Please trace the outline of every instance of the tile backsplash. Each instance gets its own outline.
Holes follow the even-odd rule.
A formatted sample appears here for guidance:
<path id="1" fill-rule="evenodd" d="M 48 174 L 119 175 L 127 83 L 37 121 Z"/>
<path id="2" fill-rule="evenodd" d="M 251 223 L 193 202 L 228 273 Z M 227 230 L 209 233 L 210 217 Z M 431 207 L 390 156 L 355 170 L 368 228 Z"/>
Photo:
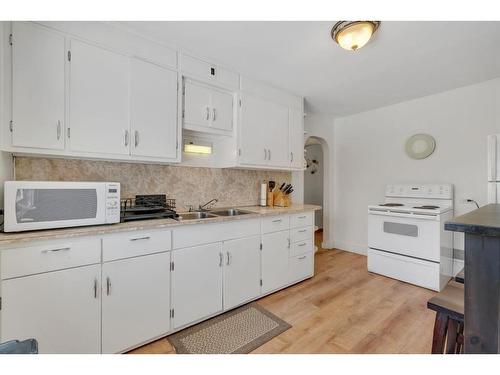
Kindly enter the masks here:
<path id="1" fill-rule="evenodd" d="M 241 206 L 258 204 L 260 185 L 261 180 L 274 180 L 278 182 L 291 182 L 291 172 L 230 169 L 202 168 L 167 165 L 80 160 L 21 157 L 15 157 L 15 180 L 84 181 L 109 181 L 121 183 L 121 198 L 133 197 L 137 194 L 167 194 L 167 198 L 176 198 L 177 211 L 184 211 L 187 205 L 198 205 L 206 202 L 213 198 L 218 198 L 218 207 L 237 205 Z"/>

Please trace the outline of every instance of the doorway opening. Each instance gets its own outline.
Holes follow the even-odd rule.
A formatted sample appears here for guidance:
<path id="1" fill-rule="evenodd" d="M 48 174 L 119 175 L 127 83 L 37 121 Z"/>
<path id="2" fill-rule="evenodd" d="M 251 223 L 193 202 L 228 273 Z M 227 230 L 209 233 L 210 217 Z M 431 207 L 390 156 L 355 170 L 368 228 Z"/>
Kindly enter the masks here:
<path id="1" fill-rule="evenodd" d="M 328 230 L 326 220 L 324 220 L 326 209 L 328 207 L 325 192 L 327 191 L 325 188 L 328 178 L 325 168 L 325 162 L 327 159 L 328 151 L 326 141 L 320 137 L 310 136 L 305 143 L 305 158 L 307 167 L 304 171 L 304 203 L 318 205 L 323 208 L 315 212 L 316 238 L 317 246 L 324 247 L 324 242 L 329 234 L 323 232 Z"/>

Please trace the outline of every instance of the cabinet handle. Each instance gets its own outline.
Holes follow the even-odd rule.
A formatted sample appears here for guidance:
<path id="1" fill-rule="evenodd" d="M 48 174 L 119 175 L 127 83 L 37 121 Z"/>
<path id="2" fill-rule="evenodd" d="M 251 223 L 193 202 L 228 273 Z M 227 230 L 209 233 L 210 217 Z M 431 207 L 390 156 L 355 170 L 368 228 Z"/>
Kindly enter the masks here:
<path id="1" fill-rule="evenodd" d="M 270 162 L 271 158 L 271 151 L 269 148 L 268 153 L 268 159 Z"/>
<path id="2" fill-rule="evenodd" d="M 136 148 L 139 144 L 139 132 L 136 130 L 135 129 L 134 136 L 134 142 Z"/>
<path id="3" fill-rule="evenodd" d="M 94 291 L 94 298 L 97 299 L 98 295 L 98 281 L 96 277 L 94 280 L 93 293 Z"/>
<path id="4" fill-rule="evenodd" d="M 109 277 L 107 277 L 106 280 L 106 294 L 109 296 L 111 293 L 111 285 L 112 287 L 111 281 Z"/>
<path id="5" fill-rule="evenodd" d="M 298 219 L 304 219 L 307 217 L 305 216 L 299 216 Z"/>
<path id="6" fill-rule="evenodd" d="M 217 120 L 216 119 L 216 108 L 214 108 L 212 109 L 213 117 L 213 121 Z"/>
<path id="7" fill-rule="evenodd" d="M 209 120 L 210 116 L 210 109 L 207 105 L 206 110 L 206 120 Z"/>
<path id="8" fill-rule="evenodd" d="M 294 158 L 293 152 L 291 152 L 291 162 L 293 162 Z"/>
<path id="9" fill-rule="evenodd" d="M 57 122 L 57 140 L 60 140 L 61 136 L 61 130 L 62 130 L 61 126 L 61 122 L 59 119 Z"/>
<path id="10" fill-rule="evenodd" d="M 126 148 L 129 144 L 129 131 L 127 130 L 125 130 L 125 138 L 124 136 L 125 143 Z"/>
<path id="11" fill-rule="evenodd" d="M 266 161 L 267 159 L 267 149 L 264 149 L 265 159 Z"/>
<path id="12" fill-rule="evenodd" d="M 306 258 L 305 254 L 304 256 L 299 257 L 298 259 L 301 260 Z"/>
<path id="13" fill-rule="evenodd" d="M 231 256 L 229 250 L 227 253 L 227 260 L 226 265 L 230 265 Z"/>
<path id="14" fill-rule="evenodd" d="M 287 240 L 288 240 L 288 249 L 290 249 L 291 245 L 291 241 L 289 237 Z"/>
<path id="15" fill-rule="evenodd" d="M 47 250 L 43 250 L 42 253 L 50 253 L 63 251 L 67 251 L 71 249 L 70 247 L 62 247 L 64 248 L 59 248 Z"/>
<path id="16" fill-rule="evenodd" d="M 302 243 L 297 246 L 301 247 L 306 246 L 306 243 Z"/>
<path id="17" fill-rule="evenodd" d="M 300 230 L 297 232 L 302 233 L 303 233 L 307 231 L 305 228 L 304 230 Z"/>
<path id="18" fill-rule="evenodd" d="M 282 219 L 278 219 L 276 220 L 271 221 L 274 223 L 282 222 Z"/>
<path id="19" fill-rule="evenodd" d="M 219 252 L 219 267 L 222 267 L 223 260 L 223 256 L 222 252 Z"/>
<path id="20" fill-rule="evenodd" d="M 150 239 L 150 236 L 144 236 L 146 237 L 131 238 L 130 241 L 148 240 Z"/>

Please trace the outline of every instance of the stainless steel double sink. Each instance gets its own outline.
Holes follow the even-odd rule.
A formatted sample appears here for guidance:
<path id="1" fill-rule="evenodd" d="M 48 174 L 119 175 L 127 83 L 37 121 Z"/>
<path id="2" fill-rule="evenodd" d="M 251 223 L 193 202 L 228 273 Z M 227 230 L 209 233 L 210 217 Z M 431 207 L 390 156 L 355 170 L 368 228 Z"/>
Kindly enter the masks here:
<path id="1" fill-rule="evenodd" d="M 216 209 L 208 211 L 200 211 L 183 213 L 179 214 L 179 220 L 183 221 L 190 220 L 197 220 L 221 217 L 238 216 L 242 215 L 251 214 L 252 212 L 242 210 L 234 208 L 229 208 L 227 209 Z"/>

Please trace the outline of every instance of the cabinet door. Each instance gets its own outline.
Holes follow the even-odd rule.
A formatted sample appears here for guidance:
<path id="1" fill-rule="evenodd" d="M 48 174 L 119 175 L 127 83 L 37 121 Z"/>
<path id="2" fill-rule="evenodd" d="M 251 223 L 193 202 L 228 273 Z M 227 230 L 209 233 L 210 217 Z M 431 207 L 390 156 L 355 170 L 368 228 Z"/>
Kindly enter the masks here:
<path id="1" fill-rule="evenodd" d="M 265 141 L 269 133 L 275 130 L 266 128 L 267 123 L 266 110 L 266 102 L 262 99 L 249 95 L 245 95 L 242 99 L 240 118 L 239 132 L 240 162 L 244 164 L 257 165 L 267 165 L 267 151 Z"/>
<path id="2" fill-rule="evenodd" d="M 210 103 L 211 99 L 211 92 L 209 88 L 203 85 L 190 81 L 185 81 L 184 86 L 184 121 L 185 127 L 192 125 L 200 127 L 209 127 L 212 115 Z"/>
<path id="3" fill-rule="evenodd" d="M 260 295 L 260 235 L 255 237 L 226 241 L 223 243 L 224 263 L 224 309 L 229 309 L 252 299 Z"/>
<path id="4" fill-rule="evenodd" d="M 65 78 L 64 68 L 65 64 L 65 40 L 62 36 L 27 22 L 14 22 L 13 26 L 12 75 L 13 125 L 12 146 L 31 147 L 64 150 L 64 122 Z"/>
<path id="5" fill-rule="evenodd" d="M 268 101 L 265 106 L 266 130 L 267 128 L 265 135 L 268 152 L 268 165 L 276 167 L 287 167 L 290 165 L 289 140 L 289 119 L 288 108 L 286 106 Z"/>
<path id="6" fill-rule="evenodd" d="M 172 253 L 172 259 L 174 263 L 174 269 L 171 273 L 172 287 L 172 307 L 174 310 L 173 327 L 174 329 L 216 313 L 222 311 L 222 267 L 223 261 L 222 246 L 221 242 L 177 250 Z"/>
<path id="7" fill-rule="evenodd" d="M 290 161 L 291 167 L 296 168 L 303 168 L 304 158 L 304 120 L 302 111 L 294 109 L 290 109 L 289 118 L 290 146 Z"/>
<path id="8" fill-rule="evenodd" d="M 145 256 L 116 261 L 102 264 L 102 353 L 118 353 L 166 333 L 170 330 L 170 253 L 166 252 Z"/>
<path id="9" fill-rule="evenodd" d="M 173 159 L 177 158 L 177 73 L 137 59 L 131 59 L 131 99 L 132 155 Z"/>
<path id="10" fill-rule="evenodd" d="M 289 232 L 286 231 L 271 233 L 262 235 L 262 242 L 263 246 L 261 255 L 262 259 L 262 278 L 263 282 L 262 289 L 262 293 L 267 293 L 282 287 L 288 283 L 289 239 Z"/>
<path id="11" fill-rule="evenodd" d="M 34 338 L 38 341 L 40 353 L 65 354 L 100 353 L 101 299 L 100 293 L 101 265 L 88 266 L 7 280 L 2 280 L 2 300 L 1 341 Z"/>
<path id="12" fill-rule="evenodd" d="M 71 40 L 70 86 L 70 151 L 76 151 L 107 154 L 129 154 L 130 133 L 129 110 L 129 58 L 76 40 Z"/>
<path id="13" fill-rule="evenodd" d="M 211 112 L 212 120 L 211 127 L 220 130 L 231 131 L 233 126 L 233 94 L 222 90 L 213 89 L 211 95 Z"/>

